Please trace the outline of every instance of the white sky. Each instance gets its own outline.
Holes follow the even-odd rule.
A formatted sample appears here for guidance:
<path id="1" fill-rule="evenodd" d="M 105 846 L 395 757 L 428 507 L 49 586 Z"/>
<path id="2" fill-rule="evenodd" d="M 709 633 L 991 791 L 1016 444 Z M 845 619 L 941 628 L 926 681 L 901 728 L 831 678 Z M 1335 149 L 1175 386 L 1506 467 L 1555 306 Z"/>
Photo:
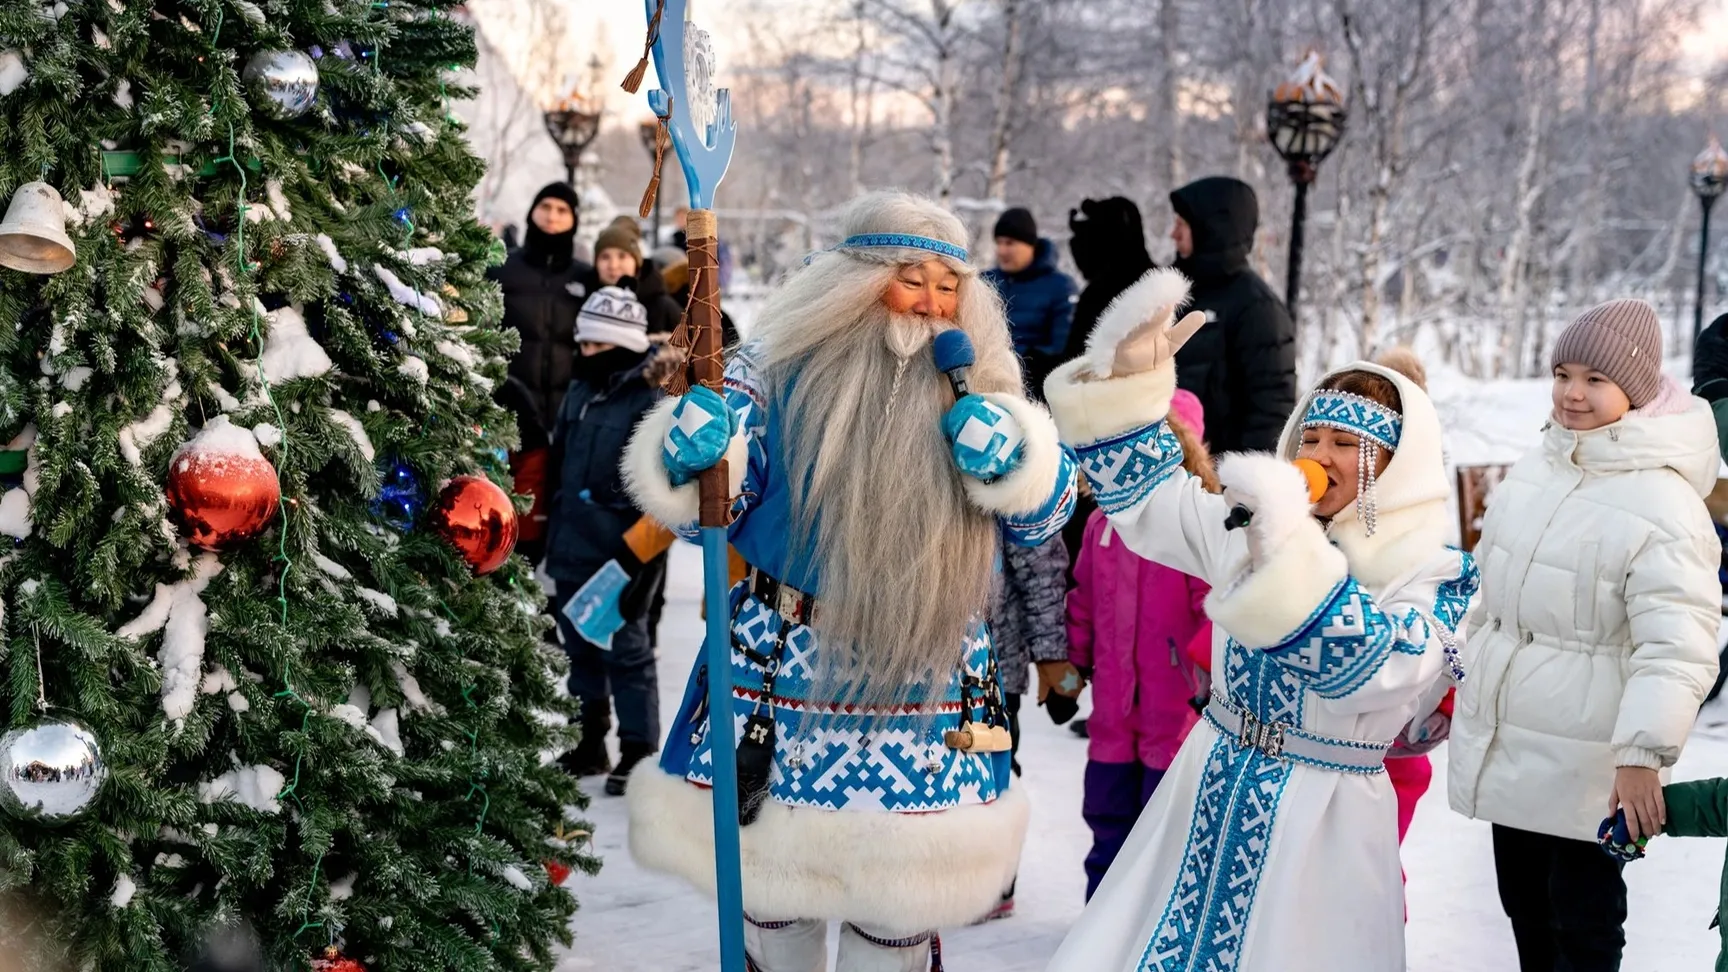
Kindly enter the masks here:
<path id="1" fill-rule="evenodd" d="M 580 48 L 569 63 L 584 64 L 597 49 L 610 63 L 609 77 L 614 78 L 606 98 L 614 123 L 632 124 L 649 115 L 645 95 L 629 96 L 616 86 L 640 56 L 647 15 L 643 0 L 571 0 L 574 4 L 573 28 Z M 808 10 L 809 5 L 832 4 L 837 0 L 689 0 L 696 21 L 711 34 L 719 64 L 718 85 L 726 86 L 728 63 L 735 63 L 736 52 L 749 42 L 742 25 L 726 15 L 748 5 L 754 15 L 776 4 Z M 1681 50 L 1700 76 L 1728 59 L 1728 0 L 1707 0 L 1699 28 L 1681 41 Z M 655 85 L 655 74 L 651 65 L 643 90 Z"/>
<path id="2" fill-rule="evenodd" d="M 585 63 L 596 50 L 611 64 L 607 106 L 616 121 L 632 125 L 650 115 L 645 93 L 632 97 L 617 86 L 641 56 L 647 21 L 646 5 L 640 0 L 575 0 L 574 31 L 582 48 L 572 63 Z M 727 9 L 738 7 L 736 0 L 690 0 L 694 21 L 710 33 L 719 65 L 718 86 L 726 86 L 728 64 L 733 63 L 736 50 L 745 40 L 736 24 L 725 16 Z M 651 61 L 642 90 L 646 92 L 658 83 Z"/>

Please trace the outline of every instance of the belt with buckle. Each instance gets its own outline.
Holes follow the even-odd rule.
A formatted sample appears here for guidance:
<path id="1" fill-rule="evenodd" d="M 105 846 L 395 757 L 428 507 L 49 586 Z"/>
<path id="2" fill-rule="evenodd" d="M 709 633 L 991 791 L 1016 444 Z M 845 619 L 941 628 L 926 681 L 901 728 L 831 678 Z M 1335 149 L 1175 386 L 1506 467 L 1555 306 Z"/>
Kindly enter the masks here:
<path id="1" fill-rule="evenodd" d="M 1343 773 L 1367 775 L 1383 772 L 1385 757 L 1391 742 L 1370 742 L 1323 735 L 1282 723 L 1262 720 L 1224 696 L 1213 693 L 1205 711 L 1206 719 L 1225 737 L 1233 739 L 1239 748 L 1255 750 L 1268 758 L 1299 763 Z"/>
<path id="2" fill-rule="evenodd" d="M 753 595 L 786 620 L 799 625 L 812 624 L 816 609 L 816 597 L 804 593 L 752 567 L 750 572 L 750 589 Z"/>

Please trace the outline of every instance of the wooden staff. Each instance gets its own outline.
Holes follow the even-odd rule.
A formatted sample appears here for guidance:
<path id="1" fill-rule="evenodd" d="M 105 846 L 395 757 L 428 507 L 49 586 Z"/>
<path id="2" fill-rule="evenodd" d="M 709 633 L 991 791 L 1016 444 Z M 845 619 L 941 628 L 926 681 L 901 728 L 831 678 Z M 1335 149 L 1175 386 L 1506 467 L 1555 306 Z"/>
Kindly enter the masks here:
<path id="1" fill-rule="evenodd" d="M 723 394 L 722 344 L 718 290 L 717 230 L 713 196 L 729 165 L 737 137 L 728 91 L 713 91 L 713 122 L 698 124 L 692 116 L 693 99 L 709 96 L 702 88 L 712 63 L 712 52 L 698 52 L 698 58 L 708 62 L 693 91 L 685 66 L 687 0 L 644 0 L 648 24 L 643 59 L 625 80 L 625 89 L 635 94 L 652 56 L 661 87 L 648 93 L 649 105 L 659 120 L 654 175 L 642 202 L 641 215 L 646 216 L 657 192 L 668 139 L 676 150 L 690 198 L 687 233 L 692 292 L 686 318 L 674 339 L 691 353 L 690 376 L 676 376 L 667 389 L 677 395 L 687 391 L 690 380 Z M 727 593 L 729 574 L 728 537 L 732 500 L 726 460 L 699 476 L 699 521 L 704 559 L 704 584 L 707 638 L 705 644 L 712 774 L 713 823 L 721 969 L 725 972 L 745 972 L 744 930 L 733 686 Z M 700 33 L 691 37 L 701 47 Z"/>
<path id="2" fill-rule="evenodd" d="M 691 296 L 688 308 L 688 325 L 691 335 L 690 364 L 694 382 L 717 392 L 723 392 L 722 331 L 717 281 L 719 268 L 716 218 L 712 210 L 691 210 L 687 218 L 688 259 L 691 271 Z M 701 527 L 729 527 L 731 502 L 728 465 L 724 458 L 716 466 L 701 473 L 699 478 L 700 514 Z"/>

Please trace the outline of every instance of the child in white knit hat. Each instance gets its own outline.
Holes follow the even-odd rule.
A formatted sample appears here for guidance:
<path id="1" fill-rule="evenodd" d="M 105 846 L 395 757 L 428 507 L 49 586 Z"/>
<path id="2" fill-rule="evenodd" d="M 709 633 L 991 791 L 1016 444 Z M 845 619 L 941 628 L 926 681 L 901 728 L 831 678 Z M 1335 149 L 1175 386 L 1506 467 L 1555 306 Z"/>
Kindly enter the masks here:
<path id="1" fill-rule="evenodd" d="M 1511 922 L 1523 972 L 1618 969 L 1627 904 L 1620 864 L 1595 845 L 1601 819 L 1623 810 L 1632 840 L 1657 832 L 1667 819 L 1659 776 L 1677 760 L 1717 668 L 1719 542 L 1702 498 L 1715 485 L 1720 461 L 1711 409 L 1661 373 L 1661 326 L 1654 310 L 1640 300 L 1616 300 L 1589 310 L 1564 331 L 1553 352 L 1553 410 L 1541 447 L 1519 462 L 1491 498 L 1477 555 L 1482 574 L 1482 614 L 1474 622 L 1450 743 L 1449 801 L 1458 812 L 1491 822 L 1500 898 Z"/>
<path id="2" fill-rule="evenodd" d="M 649 608 L 665 577 L 665 555 L 657 555 L 644 562 L 635 556 L 625 537 L 643 516 L 624 489 L 619 464 L 632 428 L 663 397 L 662 384 L 684 361 L 684 353 L 667 345 L 649 346 L 646 311 L 625 278 L 618 286 L 602 287 L 588 297 L 577 318 L 574 378 L 563 400 L 552 437 L 547 476 L 550 505 L 545 568 L 556 584 L 556 603 L 562 607 L 602 568 L 615 563 L 629 576 L 617 606 L 624 623 L 604 647 L 587 641 L 561 609 L 556 615 L 571 664 L 569 691 L 582 702 L 582 737 L 577 749 L 562 755 L 559 763 L 576 776 L 611 772 L 605 787 L 609 794 L 622 795 L 630 768 L 656 751 L 660 736 L 657 680 Z M 609 760 L 605 740 L 616 714 L 620 754 L 616 765 Z"/>
<path id="3" fill-rule="evenodd" d="M 630 282 L 627 278 L 617 286 L 602 287 L 588 297 L 577 317 L 576 340 L 586 358 L 614 348 L 640 354 L 648 349 L 646 309 L 629 287 Z"/>

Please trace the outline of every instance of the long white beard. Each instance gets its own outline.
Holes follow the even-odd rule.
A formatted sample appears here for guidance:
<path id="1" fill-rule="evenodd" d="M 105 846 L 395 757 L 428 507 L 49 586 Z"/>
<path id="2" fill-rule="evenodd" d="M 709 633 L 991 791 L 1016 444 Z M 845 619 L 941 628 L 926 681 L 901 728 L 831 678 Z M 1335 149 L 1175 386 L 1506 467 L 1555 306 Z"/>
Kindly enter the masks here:
<path id="1" fill-rule="evenodd" d="M 889 351 L 902 361 L 907 361 L 920 352 L 931 343 L 936 330 L 935 323 L 932 319 L 916 315 L 890 314 L 884 330 L 884 335 Z"/>
<path id="2" fill-rule="evenodd" d="M 945 684 L 961 660 L 965 639 L 988 604 L 998 532 L 994 519 L 969 503 L 940 424 L 953 399 L 926 348 L 934 336 L 935 321 L 916 317 L 897 319 L 879 304 L 786 367 L 784 377 L 795 378 L 783 402 L 784 456 L 790 481 L 807 484 L 792 496 L 791 544 L 811 551 L 822 575 L 816 623 L 820 644 L 812 697 L 880 705 L 901 704 Z"/>

